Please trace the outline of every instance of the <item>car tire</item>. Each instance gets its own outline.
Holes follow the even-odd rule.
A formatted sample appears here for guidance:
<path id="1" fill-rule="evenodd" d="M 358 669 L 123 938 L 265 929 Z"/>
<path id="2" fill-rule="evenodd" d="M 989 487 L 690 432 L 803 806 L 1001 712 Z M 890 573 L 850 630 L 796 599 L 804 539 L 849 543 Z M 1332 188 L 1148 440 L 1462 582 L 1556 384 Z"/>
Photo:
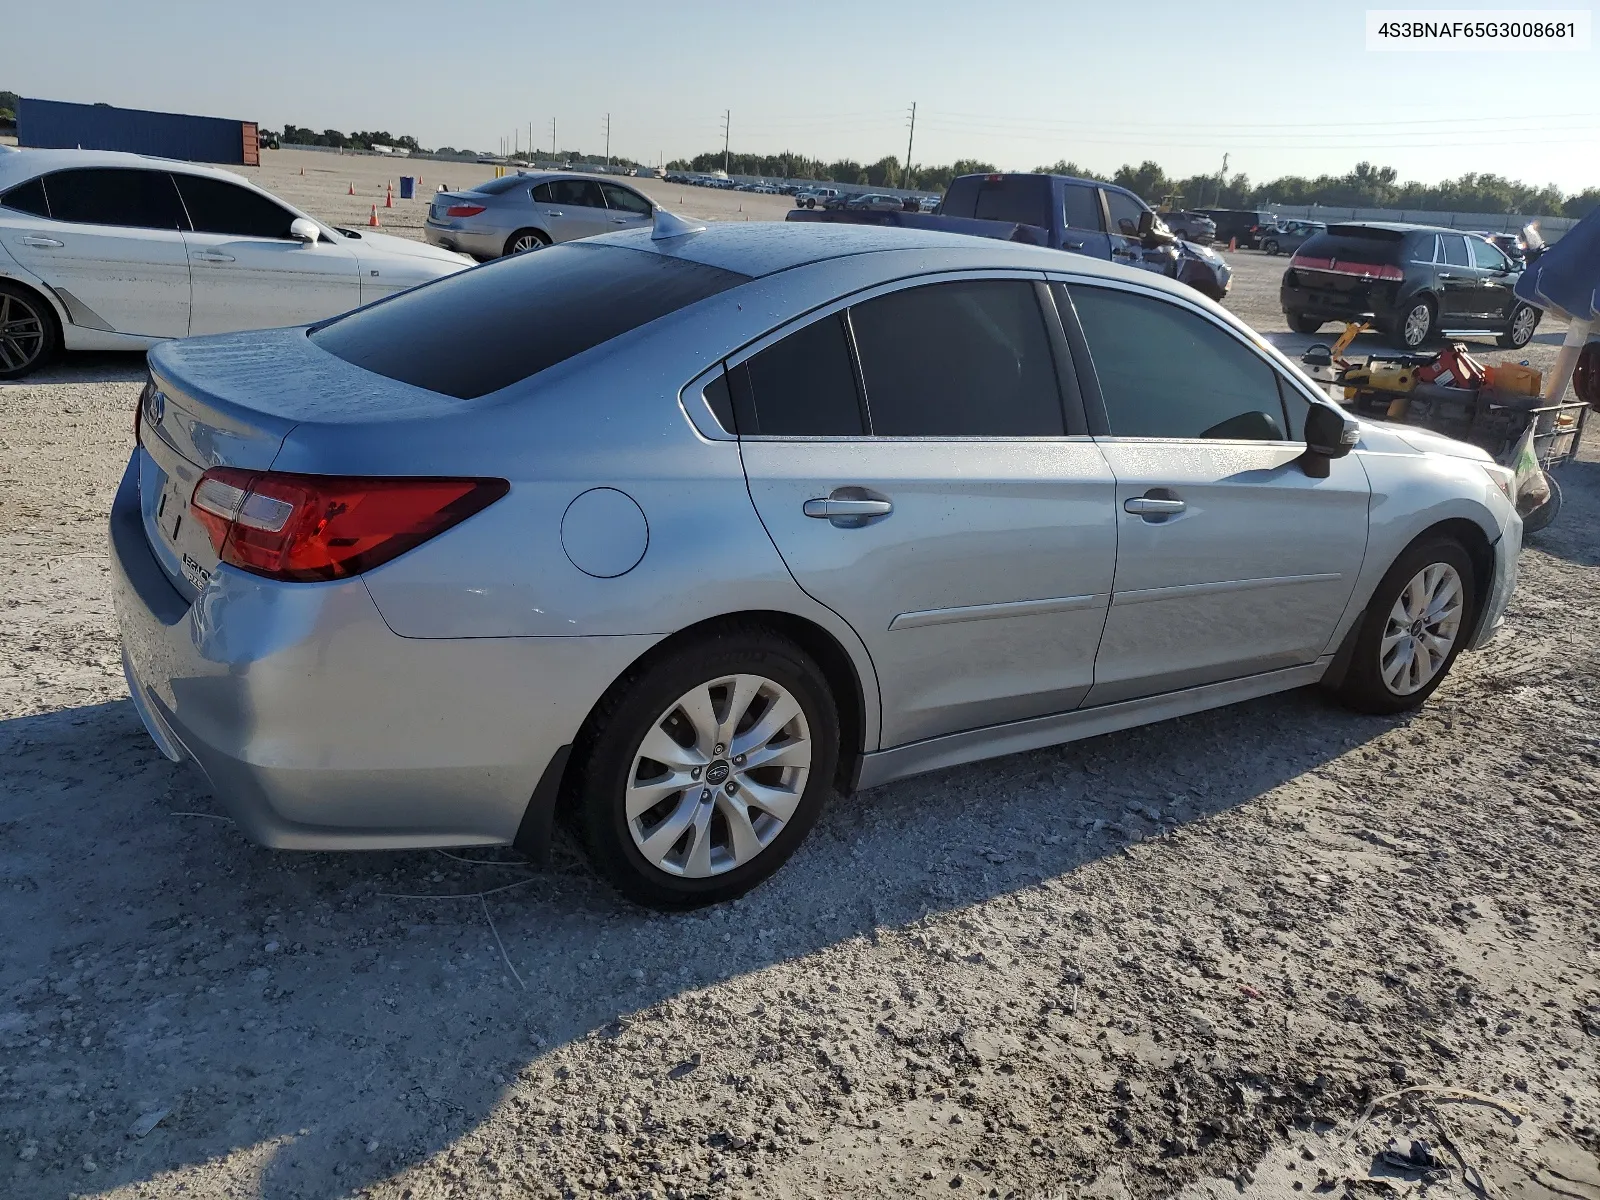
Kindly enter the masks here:
<path id="1" fill-rule="evenodd" d="M 1498 345 L 1504 348 L 1520 349 L 1531 341 L 1542 314 L 1540 310 L 1520 301 L 1513 309 L 1505 331 L 1498 336 L 1497 341 Z"/>
<path id="2" fill-rule="evenodd" d="M 654 909 L 680 910 L 731 900 L 759 884 L 780 868 L 812 827 L 832 788 L 839 755 L 839 718 L 834 698 L 821 670 L 799 646 L 761 627 L 738 624 L 683 645 L 631 671 L 608 690 L 574 745 L 573 811 L 595 868 L 627 898 Z M 744 751 L 772 750 L 777 763 L 746 768 L 737 749 L 755 734 Z M 776 716 L 793 711 L 776 730 L 762 728 Z M 651 746 L 674 762 L 650 758 Z"/>
<path id="3" fill-rule="evenodd" d="M 536 251 L 551 246 L 551 239 L 541 231 L 536 229 L 520 229 L 508 238 L 502 254 L 506 256 Z"/>
<path id="4" fill-rule="evenodd" d="M 51 360 L 60 348 L 60 333 L 54 311 L 41 296 L 27 288 L 0 279 L 0 379 L 14 379 L 23 377 Z"/>
<path id="5" fill-rule="evenodd" d="M 1279 245 L 1277 241 L 1272 239 L 1268 239 L 1262 243 L 1262 247 L 1263 251 L 1270 255 L 1275 256 L 1279 253 Z"/>
<path id="6" fill-rule="evenodd" d="M 1420 296 L 1413 299 L 1402 314 L 1395 318 L 1388 331 L 1391 338 L 1403 349 L 1416 350 L 1426 344 L 1434 335 L 1437 329 L 1437 309 L 1430 299 Z"/>
<path id="7" fill-rule="evenodd" d="M 1311 335 L 1318 333 L 1325 322 L 1320 318 L 1308 314 L 1295 312 L 1286 312 L 1285 316 L 1290 327 L 1296 333 Z"/>
<path id="8" fill-rule="evenodd" d="M 1522 516 L 1524 536 L 1538 533 L 1549 527 L 1555 520 L 1561 509 L 1563 497 L 1560 486 L 1554 477 L 1545 471 L 1544 479 L 1549 491 L 1549 497 L 1545 502 Z"/>
<path id="9" fill-rule="evenodd" d="M 1389 714 L 1411 710 L 1421 706 L 1443 681 L 1470 635 L 1476 616 L 1475 572 L 1471 558 L 1458 540 L 1436 535 L 1417 542 L 1403 552 L 1378 585 L 1358 625 L 1348 670 L 1335 695 L 1348 707 L 1364 713 Z"/>

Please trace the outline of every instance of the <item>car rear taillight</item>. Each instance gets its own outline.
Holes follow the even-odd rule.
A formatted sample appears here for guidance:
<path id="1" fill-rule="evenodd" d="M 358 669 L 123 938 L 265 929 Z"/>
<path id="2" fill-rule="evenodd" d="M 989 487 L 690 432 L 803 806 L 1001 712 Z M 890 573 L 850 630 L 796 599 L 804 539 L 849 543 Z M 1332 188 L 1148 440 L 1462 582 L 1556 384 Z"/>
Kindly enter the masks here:
<path id="1" fill-rule="evenodd" d="M 471 217 L 486 211 L 486 206 L 470 204 L 451 205 L 446 211 L 447 217 Z"/>
<path id="2" fill-rule="evenodd" d="M 191 498 L 191 512 L 203 523 L 220 561 L 277 580 L 304 582 L 345 578 L 375 568 L 477 513 L 509 492 L 509 482 L 499 479 L 338 477 L 214 468 L 204 473 Z"/>

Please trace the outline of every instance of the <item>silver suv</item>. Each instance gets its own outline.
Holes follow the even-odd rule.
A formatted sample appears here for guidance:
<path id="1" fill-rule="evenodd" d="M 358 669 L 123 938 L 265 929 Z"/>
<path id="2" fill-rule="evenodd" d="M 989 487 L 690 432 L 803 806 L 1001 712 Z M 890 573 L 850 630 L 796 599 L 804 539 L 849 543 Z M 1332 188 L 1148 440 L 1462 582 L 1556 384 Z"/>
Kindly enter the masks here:
<path id="1" fill-rule="evenodd" d="M 484 260 L 586 237 L 649 225 L 656 209 L 652 201 L 634 189 L 614 181 L 577 173 L 537 172 L 503 176 L 485 182 L 467 191 L 441 191 L 433 198 L 423 228 L 425 241 Z"/>

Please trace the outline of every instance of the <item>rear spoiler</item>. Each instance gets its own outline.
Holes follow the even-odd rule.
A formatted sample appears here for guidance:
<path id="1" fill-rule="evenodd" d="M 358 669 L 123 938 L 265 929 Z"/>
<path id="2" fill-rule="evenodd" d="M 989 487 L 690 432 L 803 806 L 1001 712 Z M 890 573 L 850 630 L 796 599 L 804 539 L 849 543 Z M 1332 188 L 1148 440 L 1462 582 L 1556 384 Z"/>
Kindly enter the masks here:
<path id="1" fill-rule="evenodd" d="M 1049 248 L 1049 234 L 1045 228 L 1021 223 L 954 217 L 905 211 L 864 211 L 801 209 L 789 210 L 787 221 L 872 225 L 969 235 L 1016 242 Z"/>

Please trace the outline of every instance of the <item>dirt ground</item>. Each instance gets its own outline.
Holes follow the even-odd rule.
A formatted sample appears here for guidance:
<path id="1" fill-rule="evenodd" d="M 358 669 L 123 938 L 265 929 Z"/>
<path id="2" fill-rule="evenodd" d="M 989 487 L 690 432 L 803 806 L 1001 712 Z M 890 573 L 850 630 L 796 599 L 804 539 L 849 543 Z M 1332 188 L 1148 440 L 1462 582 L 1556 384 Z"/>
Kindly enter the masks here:
<path id="1" fill-rule="evenodd" d="M 1556 527 L 1530 544 L 1506 629 L 1410 718 L 1356 717 L 1304 692 L 903 782 L 835 803 L 782 874 L 741 902 L 672 918 L 631 909 L 595 880 L 570 845 L 546 868 L 527 868 L 506 850 L 324 856 L 263 851 L 242 840 L 194 774 L 159 757 L 127 700 L 106 584 L 104 514 L 129 450 L 138 356 L 79 356 L 0 392 L 0 1197 L 266 1197 L 750 1196 L 1285 1197 L 1301 1195 L 1600 1199 L 1600 749 L 1596 689 L 1600 665 L 1600 468 L 1592 453 L 1563 472 L 1567 506 Z M 262 183 L 335 222 L 365 216 L 390 162 L 287 151 L 267 154 Z M 1313 340 L 1285 333 L 1274 290 L 1283 263 L 1241 251 L 1232 307 L 1288 350 Z M 779 199 L 646 184 L 672 206 L 703 217 L 781 216 Z M 384 227 L 416 232 L 423 202 L 396 201 Z M 1547 367 L 1558 328 L 1521 355 Z M 465 185 L 485 171 L 450 167 L 444 178 Z"/>

